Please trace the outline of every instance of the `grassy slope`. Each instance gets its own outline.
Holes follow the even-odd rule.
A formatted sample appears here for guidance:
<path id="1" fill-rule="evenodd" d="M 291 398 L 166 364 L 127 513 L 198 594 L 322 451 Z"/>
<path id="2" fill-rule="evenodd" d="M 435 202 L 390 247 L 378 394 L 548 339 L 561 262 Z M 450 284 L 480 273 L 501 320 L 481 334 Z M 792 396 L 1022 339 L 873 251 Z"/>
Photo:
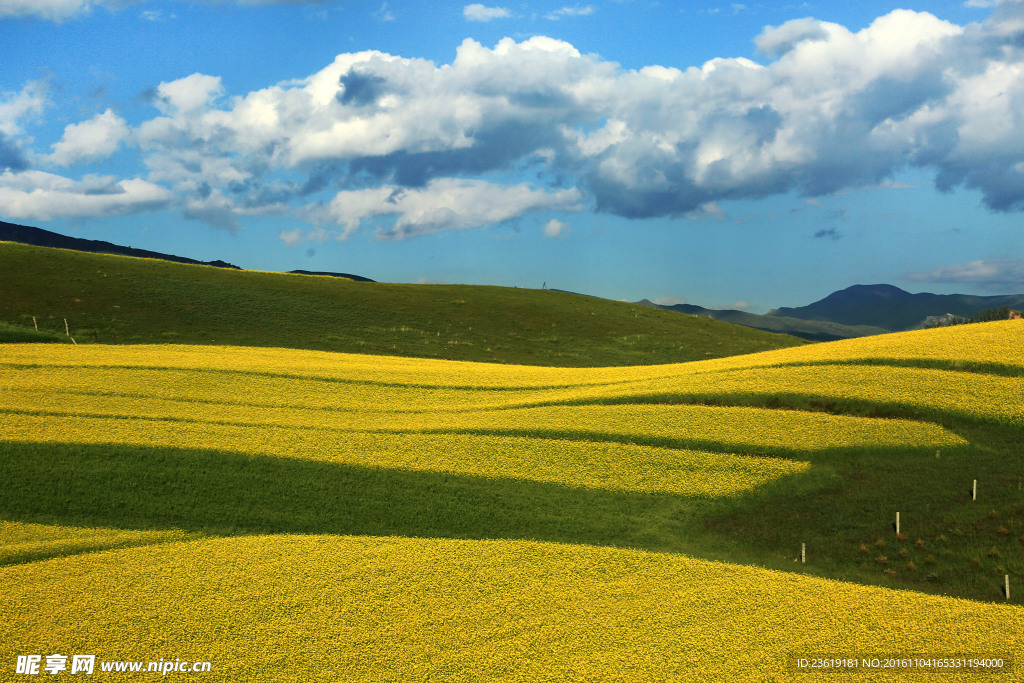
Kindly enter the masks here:
<path id="1" fill-rule="evenodd" d="M 295 348 L 536 365 L 601 366 L 679 362 L 739 354 L 803 344 L 803 340 L 635 305 L 551 291 L 482 286 L 361 283 L 336 278 L 231 270 L 0 242 L 0 321 L 30 328 L 35 315 L 42 331 L 63 334 L 65 317 L 77 342 L 222 344 Z"/>

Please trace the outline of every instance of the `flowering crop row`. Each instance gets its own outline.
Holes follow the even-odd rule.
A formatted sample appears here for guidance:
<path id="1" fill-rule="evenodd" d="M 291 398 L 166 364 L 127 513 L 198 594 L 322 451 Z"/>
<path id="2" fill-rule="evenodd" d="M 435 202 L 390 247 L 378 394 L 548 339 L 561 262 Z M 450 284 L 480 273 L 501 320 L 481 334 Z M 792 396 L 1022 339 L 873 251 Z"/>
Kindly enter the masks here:
<path id="1" fill-rule="evenodd" d="M 939 448 L 966 445 L 964 439 L 933 424 L 904 420 L 884 420 L 787 410 L 691 405 L 625 404 L 613 405 L 555 405 L 495 410 L 448 410 L 413 412 L 331 410 L 237 404 L 194 403 L 176 400 L 71 394 L 56 399 L 43 393 L 11 390 L 0 397 L 0 409 L 34 415 L 36 435 L 51 433 L 63 441 L 73 434 L 56 416 L 113 417 L 133 422 L 128 431 L 145 440 L 151 432 L 166 430 L 165 421 L 243 426 L 253 429 L 251 438 L 237 444 L 244 452 L 247 441 L 265 441 L 259 430 L 272 426 L 318 430 L 335 440 L 341 436 L 323 431 L 444 432 L 494 433 L 522 436 L 539 436 L 599 440 L 609 439 L 678 446 L 714 444 L 721 448 L 749 450 L 787 454 L 808 454 L 832 448 Z M 113 434 L 112 428 L 103 427 L 98 434 Z M 173 427 L 194 432 L 197 426 Z M 15 435 L 12 421 L 8 436 Z"/>
<path id="2" fill-rule="evenodd" d="M 213 662 L 203 681 L 492 681 L 736 681 L 805 680 L 791 669 L 792 656 L 823 654 L 864 658 L 912 654 L 938 656 L 977 654 L 1002 658 L 1024 650 L 1024 609 L 850 584 L 668 554 L 537 542 L 282 535 L 204 540 L 107 551 L 0 569 L 0 660 L 6 668 L 20 652 L 90 653 L 101 659 L 181 659 Z M 829 681 L 972 681 L 990 678 L 966 672 L 898 674 L 883 670 L 830 675 Z"/>
<path id="3" fill-rule="evenodd" d="M 90 405 L 117 404 L 116 397 L 138 403 L 139 409 L 178 414 L 173 402 L 195 404 L 195 412 L 231 411 L 230 405 L 310 411 L 314 410 L 374 412 L 450 412 L 559 404 L 630 403 L 654 400 L 684 402 L 707 396 L 727 403 L 733 395 L 778 396 L 790 395 L 830 400 L 853 400 L 932 413 L 949 413 L 977 419 L 1024 424 L 1024 383 L 1017 377 L 924 368 L 846 364 L 761 367 L 680 374 L 676 376 L 562 388 L 509 390 L 385 385 L 251 374 L 223 374 L 202 371 L 119 368 L 18 368 L 0 364 L 0 389 L 4 407 L 17 408 L 23 400 L 27 408 L 59 411 L 65 405 L 76 411 Z M 493 372 L 508 372 L 507 366 L 498 366 Z M 244 358 L 248 349 L 235 349 Z"/>
<path id="4" fill-rule="evenodd" d="M 632 444 L 464 434 L 354 432 L 340 433 L 334 429 L 236 425 L 218 423 L 10 414 L 3 417 L 5 439 L 17 442 L 107 444 L 203 449 L 319 461 L 353 466 L 437 472 L 486 477 L 514 478 L 584 488 L 671 493 L 690 496 L 726 496 L 747 490 L 777 478 L 807 471 L 809 464 L 784 459 L 655 447 Z"/>

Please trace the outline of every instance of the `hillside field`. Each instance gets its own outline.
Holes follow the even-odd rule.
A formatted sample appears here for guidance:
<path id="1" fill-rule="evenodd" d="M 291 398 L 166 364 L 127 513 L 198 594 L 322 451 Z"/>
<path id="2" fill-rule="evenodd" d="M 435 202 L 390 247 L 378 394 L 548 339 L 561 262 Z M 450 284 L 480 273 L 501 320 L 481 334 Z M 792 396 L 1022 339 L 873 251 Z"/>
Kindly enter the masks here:
<path id="1" fill-rule="evenodd" d="M 357 282 L 343 278 L 237 270 L 0 242 L 0 342 L 69 340 L 68 331 L 77 344 L 155 344 L 223 345 L 297 348 L 328 351 L 549 366 L 618 366 L 699 360 L 806 344 L 799 339 L 649 307 L 549 290 L 487 286 L 403 284 Z"/>
<path id="2" fill-rule="evenodd" d="M 504 681 L 822 680 L 793 668 L 796 657 L 985 657 L 1019 661 L 1024 653 L 1024 357 L 1024 320 L 894 334 L 685 363 L 620 367 L 562 368 L 240 346 L 4 344 L 0 352 L 0 680 L 31 680 L 14 672 L 18 655 L 94 654 L 99 680 L 126 676 L 99 671 L 99 661 L 209 661 L 210 672 L 170 677 L 198 681 Z M 900 673 L 897 680 L 1020 680 L 1020 670 L 991 674 L 920 670 Z M 829 674 L 829 681 L 893 681 L 891 670 Z"/>

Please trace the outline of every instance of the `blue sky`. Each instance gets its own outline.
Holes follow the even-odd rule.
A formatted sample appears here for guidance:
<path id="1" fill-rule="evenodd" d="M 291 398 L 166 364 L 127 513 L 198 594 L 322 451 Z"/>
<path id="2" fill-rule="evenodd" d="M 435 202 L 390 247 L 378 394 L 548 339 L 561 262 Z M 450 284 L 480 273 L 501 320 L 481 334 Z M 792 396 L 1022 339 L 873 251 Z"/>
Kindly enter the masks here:
<path id="1" fill-rule="evenodd" d="M 932 1 L 677 3 L 645 1 L 435 3 L 422 0 L 285 0 L 0 0 L 0 219 L 205 260 L 220 258 L 252 270 L 340 270 L 390 282 L 459 283 L 558 288 L 610 298 L 742 308 L 753 312 L 805 304 L 852 284 L 891 283 L 914 292 L 1024 293 L 1024 2 L 1005 0 Z"/>

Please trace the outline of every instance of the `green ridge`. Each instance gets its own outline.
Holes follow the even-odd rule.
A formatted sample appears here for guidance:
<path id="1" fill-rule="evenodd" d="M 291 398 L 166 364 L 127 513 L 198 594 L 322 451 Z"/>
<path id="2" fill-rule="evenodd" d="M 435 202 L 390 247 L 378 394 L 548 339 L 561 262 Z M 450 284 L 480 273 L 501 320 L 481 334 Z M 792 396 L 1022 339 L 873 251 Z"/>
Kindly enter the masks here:
<path id="1" fill-rule="evenodd" d="M 18 341 L 16 330 L 33 332 L 33 315 L 45 336 L 66 338 L 64 319 L 75 343 L 179 343 L 279 347 L 489 362 L 577 367 L 671 363 L 735 355 L 804 344 L 800 339 L 643 306 L 554 291 L 468 285 L 432 285 L 356 282 L 340 278 L 235 270 L 0 242 L 0 323 L 0 341 Z"/>

